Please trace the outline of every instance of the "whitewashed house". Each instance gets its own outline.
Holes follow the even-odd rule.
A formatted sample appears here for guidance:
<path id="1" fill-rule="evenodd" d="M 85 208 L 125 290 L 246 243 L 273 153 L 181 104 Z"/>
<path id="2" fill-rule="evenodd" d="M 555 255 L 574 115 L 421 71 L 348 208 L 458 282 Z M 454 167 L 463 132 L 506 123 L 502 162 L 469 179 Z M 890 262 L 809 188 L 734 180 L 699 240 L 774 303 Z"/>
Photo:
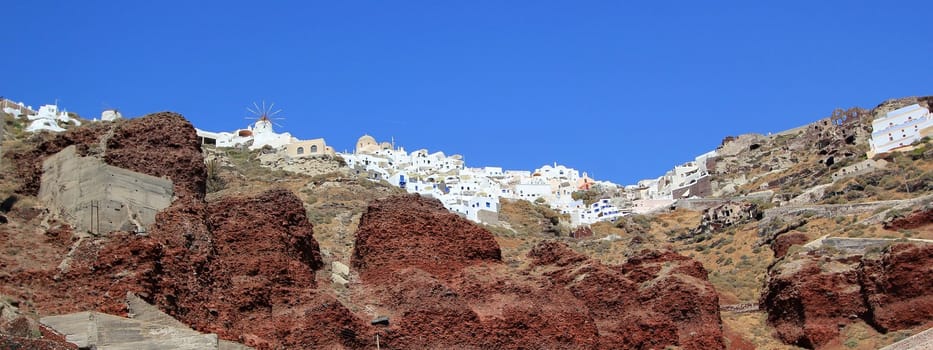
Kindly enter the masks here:
<path id="1" fill-rule="evenodd" d="M 77 126 L 81 125 L 80 121 L 69 116 L 67 112 L 59 110 L 57 105 L 42 105 L 35 115 L 27 115 L 27 118 L 30 122 L 30 124 L 25 130 L 29 132 L 47 131 L 54 132 L 61 132 L 67 130 L 59 124 L 61 123 L 71 123 Z"/>
<path id="2" fill-rule="evenodd" d="M 872 130 L 869 157 L 896 150 L 900 148 L 909 146 L 913 143 L 925 137 L 933 135 L 933 119 L 929 110 L 916 103 L 887 113 L 884 117 L 876 119 L 872 122 Z"/>
<path id="3" fill-rule="evenodd" d="M 114 109 L 108 109 L 101 112 L 101 120 L 104 121 L 114 121 L 118 119 L 122 119 L 122 114 L 118 111 Z"/>
<path id="4" fill-rule="evenodd" d="M 195 128 L 201 144 L 214 145 L 218 147 L 240 147 L 249 144 L 249 149 L 254 150 L 269 146 L 275 149 L 283 148 L 293 142 L 300 141 L 287 132 L 283 133 L 276 133 L 273 129 L 273 122 L 264 116 L 244 129 L 240 129 L 233 132 L 211 132 Z"/>

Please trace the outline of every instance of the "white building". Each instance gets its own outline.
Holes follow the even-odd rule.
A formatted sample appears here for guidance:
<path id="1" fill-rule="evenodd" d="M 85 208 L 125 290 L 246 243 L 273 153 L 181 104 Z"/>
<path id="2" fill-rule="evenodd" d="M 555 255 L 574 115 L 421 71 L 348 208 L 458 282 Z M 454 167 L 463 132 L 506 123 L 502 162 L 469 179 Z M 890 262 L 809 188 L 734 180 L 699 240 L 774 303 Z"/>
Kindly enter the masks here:
<path id="1" fill-rule="evenodd" d="M 587 177 L 580 177 L 580 171 L 559 164 L 547 165 L 533 171 L 504 170 L 500 167 L 490 166 L 479 168 L 465 167 L 462 155 L 447 156 L 442 152 L 431 152 L 426 149 L 420 149 L 407 153 L 393 142 L 378 142 L 373 136 L 365 135 L 360 137 L 353 153 L 340 153 L 348 166 L 360 173 L 366 172 L 368 178 L 375 181 L 384 180 L 407 191 L 440 200 L 447 209 L 475 222 L 488 223 L 497 223 L 501 198 L 534 201 L 542 199 L 553 208 L 572 215 L 573 221 L 586 224 L 604 220 L 612 220 L 627 213 L 614 205 L 607 199 L 591 207 L 584 206 L 583 201 L 572 201 L 572 192 L 597 184 L 609 187 L 616 186 L 608 182 L 598 183 Z"/>
<path id="2" fill-rule="evenodd" d="M 929 110 L 916 103 L 887 113 L 884 117 L 876 119 L 872 122 L 872 130 L 869 157 L 908 146 L 924 137 L 933 135 L 933 119 Z"/>
<path id="3" fill-rule="evenodd" d="M 264 116 L 245 129 L 240 129 L 232 133 L 226 132 L 211 132 L 199 129 L 195 129 L 202 144 L 216 145 L 218 147 L 240 147 L 249 144 L 249 149 L 253 150 L 262 148 L 267 145 L 276 149 L 282 148 L 291 143 L 300 141 L 296 138 L 292 137 L 290 133 L 275 133 L 272 126 L 272 121 Z"/>
<path id="4" fill-rule="evenodd" d="M 101 120 L 104 121 L 113 121 L 122 118 L 122 114 L 118 111 L 114 109 L 107 109 L 109 110 L 104 110 L 101 115 Z"/>
<path id="5" fill-rule="evenodd" d="M 59 124 L 64 123 L 70 123 L 80 127 L 81 122 L 78 120 L 69 116 L 67 112 L 63 111 L 59 111 L 57 105 L 45 105 L 40 107 L 36 115 L 27 115 L 28 120 L 30 120 L 30 124 L 25 130 L 29 132 L 49 131 L 54 132 L 61 132 L 67 130 Z"/>
<path id="6" fill-rule="evenodd" d="M 649 200 L 671 200 L 696 196 L 701 197 L 709 191 L 708 180 L 709 172 L 707 166 L 708 160 L 716 156 L 718 152 L 714 150 L 697 156 L 691 161 L 678 165 L 658 178 L 641 180 L 635 185 L 626 186 L 625 190 L 630 193 L 632 199 Z"/>

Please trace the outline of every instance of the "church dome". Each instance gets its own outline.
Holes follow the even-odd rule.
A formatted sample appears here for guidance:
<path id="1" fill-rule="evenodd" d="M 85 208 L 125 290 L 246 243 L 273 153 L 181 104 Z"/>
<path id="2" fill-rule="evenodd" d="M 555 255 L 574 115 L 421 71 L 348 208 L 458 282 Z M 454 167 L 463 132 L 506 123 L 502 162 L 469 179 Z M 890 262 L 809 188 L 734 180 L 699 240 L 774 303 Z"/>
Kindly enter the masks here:
<path id="1" fill-rule="evenodd" d="M 370 153 L 378 151 L 378 145 L 375 139 L 371 136 L 367 135 L 363 135 L 363 136 L 359 138 L 356 144 L 356 148 L 355 153 Z"/>

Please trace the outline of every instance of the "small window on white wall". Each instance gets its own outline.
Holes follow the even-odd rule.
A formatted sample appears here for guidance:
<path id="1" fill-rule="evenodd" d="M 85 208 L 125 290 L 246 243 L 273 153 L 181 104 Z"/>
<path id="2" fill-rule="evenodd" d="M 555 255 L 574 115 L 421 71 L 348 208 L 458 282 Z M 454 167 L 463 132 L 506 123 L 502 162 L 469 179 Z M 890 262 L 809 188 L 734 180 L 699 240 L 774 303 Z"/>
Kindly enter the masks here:
<path id="1" fill-rule="evenodd" d="M 298 147 L 296 151 L 296 153 L 300 155 L 303 154 L 304 154 L 304 148 L 302 147 Z"/>

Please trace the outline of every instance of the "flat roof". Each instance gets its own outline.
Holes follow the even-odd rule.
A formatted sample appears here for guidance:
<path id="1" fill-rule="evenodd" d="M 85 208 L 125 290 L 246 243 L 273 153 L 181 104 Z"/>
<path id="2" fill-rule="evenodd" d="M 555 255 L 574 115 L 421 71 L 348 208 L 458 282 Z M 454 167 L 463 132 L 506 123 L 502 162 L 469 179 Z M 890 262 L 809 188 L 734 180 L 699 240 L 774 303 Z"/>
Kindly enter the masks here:
<path id="1" fill-rule="evenodd" d="M 897 109 L 893 111 L 888 112 L 885 116 L 890 117 L 909 112 L 923 108 L 918 104 L 913 104 L 908 106 Z"/>

